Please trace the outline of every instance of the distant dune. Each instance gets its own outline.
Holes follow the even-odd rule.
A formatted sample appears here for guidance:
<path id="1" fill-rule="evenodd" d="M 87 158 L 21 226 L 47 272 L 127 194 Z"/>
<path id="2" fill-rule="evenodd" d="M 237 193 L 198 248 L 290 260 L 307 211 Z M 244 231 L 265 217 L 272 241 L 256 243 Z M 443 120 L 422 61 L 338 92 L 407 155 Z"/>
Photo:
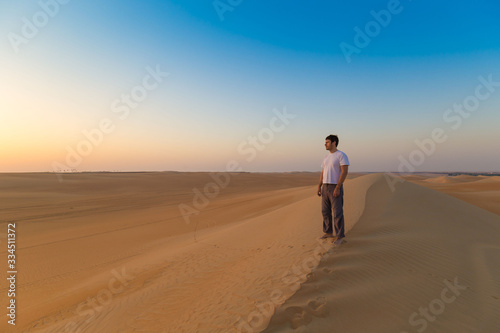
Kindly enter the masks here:
<path id="1" fill-rule="evenodd" d="M 456 176 L 444 176 L 428 178 L 423 181 L 434 183 L 455 183 L 472 182 L 481 180 L 483 178 L 479 176 L 465 175 L 460 175 Z"/>
<path id="2" fill-rule="evenodd" d="M 417 184 L 446 193 L 454 197 L 470 203 L 496 214 L 500 215 L 500 176 L 481 176 L 459 175 L 452 177 L 442 177 L 423 179 L 416 179 L 412 176 L 408 176 L 404 178 Z"/>
<path id="3" fill-rule="evenodd" d="M 438 183 L 449 183 L 460 182 L 460 180 L 456 179 L 451 178 L 453 177 L 445 176 L 439 176 L 441 177 L 430 178 L 423 180 L 427 182 Z"/>
<path id="4" fill-rule="evenodd" d="M 491 176 L 487 177 L 483 176 L 480 181 L 487 183 L 490 182 L 500 182 L 500 176 Z"/>

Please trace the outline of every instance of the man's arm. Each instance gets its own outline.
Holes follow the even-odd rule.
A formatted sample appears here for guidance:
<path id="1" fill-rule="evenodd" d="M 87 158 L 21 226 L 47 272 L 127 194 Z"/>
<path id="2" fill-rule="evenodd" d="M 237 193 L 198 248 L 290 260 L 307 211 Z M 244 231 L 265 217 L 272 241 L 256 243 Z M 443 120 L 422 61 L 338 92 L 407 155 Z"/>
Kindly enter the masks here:
<path id="1" fill-rule="evenodd" d="M 337 197 L 340 193 L 340 189 L 344 182 L 348 174 L 348 165 L 344 165 L 340 166 L 341 170 L 341 174 L 339 178 L 339 180 L 334 191 L 334 196 Z"/>
<path id="2" fill-rule="evenodd" d="M 318 196 L 321 196 L 321 191 L 323 180 L 323 171 L 324 167 L 321 172 L 320 180 L 319 183 L 317 193 Z"/>

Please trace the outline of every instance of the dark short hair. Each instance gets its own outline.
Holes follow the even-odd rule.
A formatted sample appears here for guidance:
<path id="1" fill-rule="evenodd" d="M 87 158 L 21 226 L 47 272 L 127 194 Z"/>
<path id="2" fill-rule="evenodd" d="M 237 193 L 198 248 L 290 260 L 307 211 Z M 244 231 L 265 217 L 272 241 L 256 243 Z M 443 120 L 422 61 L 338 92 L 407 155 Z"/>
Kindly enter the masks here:
<path id="1" fill-rule="evenodd" d="M 327 136 L 325 140 L 330 140 L 331 142 L 335 142 L 337 147 L 338 147 L 339 141 L 339 139 L 337 135 L 336 135 L 331 134 Z"/>

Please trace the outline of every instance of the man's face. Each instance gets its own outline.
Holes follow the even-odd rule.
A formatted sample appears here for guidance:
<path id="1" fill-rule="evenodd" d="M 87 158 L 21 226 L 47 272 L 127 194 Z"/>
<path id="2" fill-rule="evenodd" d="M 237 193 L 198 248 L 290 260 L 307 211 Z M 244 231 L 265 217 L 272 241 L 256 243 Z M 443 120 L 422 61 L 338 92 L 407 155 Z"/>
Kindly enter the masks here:
<path id="1" fill-rule="evenodd" d="M 331 140 L 326 140 L 325 142 L 325 146 L 326 150 L 330 150 L 332 148 L 332 144 Z"/>

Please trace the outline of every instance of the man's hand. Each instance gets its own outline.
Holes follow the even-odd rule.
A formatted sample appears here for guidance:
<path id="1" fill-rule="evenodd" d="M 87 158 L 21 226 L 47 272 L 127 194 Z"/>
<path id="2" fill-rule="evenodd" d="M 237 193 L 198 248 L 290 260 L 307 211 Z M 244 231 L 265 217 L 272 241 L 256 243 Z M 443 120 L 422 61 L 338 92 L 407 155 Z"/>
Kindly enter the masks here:
<path id="1" fill-rule="evenodd" d="M 321 197 L 321 190 L 322 186 L 320 185 L 318 186 L 317 195 Z"/>
<path id="2" fill-rule="evenodd" d="M 334 197 L 338 197 L 340 194 L 340 187 L 338 186 L 336 186 L 334 190 L 333 195 Z"/>

